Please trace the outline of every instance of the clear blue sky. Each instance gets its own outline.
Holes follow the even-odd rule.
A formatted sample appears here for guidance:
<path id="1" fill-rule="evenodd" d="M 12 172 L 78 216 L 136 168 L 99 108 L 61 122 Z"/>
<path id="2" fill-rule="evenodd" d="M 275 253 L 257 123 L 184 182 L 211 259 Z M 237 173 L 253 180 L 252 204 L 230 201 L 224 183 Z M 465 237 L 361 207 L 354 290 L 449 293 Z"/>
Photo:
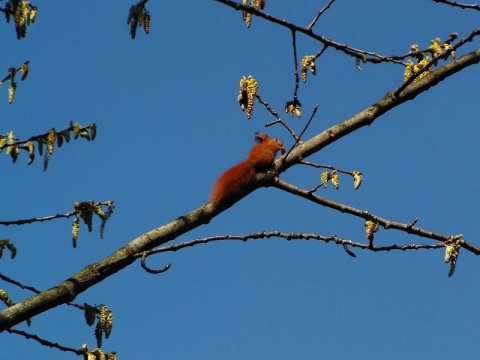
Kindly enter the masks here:
<path id="1" fill-rule="evenodd" d="M 6 84 L 0 89 L 1 134 L 14 129 L 18 139 L 68 126 L 69 120 L 98 124 L 98 137 L 94 142 L 74 141 L 55 151 L 45 174 L 40 157 L 29 167 L 24 153 L 13 166 L 7 156 L 1 157 L 2 221 L 70 212 L 76 200 L 115 201 L 116 209 L 107 226 L 104 240 L 99 240 L 97 220 L 93 234 L 81 228 L 77 250 L 71 247 L 71 220 L 64 220 L 19 227 L 1 227 L 0 238 L 9 237 L 18 248 L 17 259 L 1 258 L 0 272 L 43 290 L 58 284 L 90 263 L 98 261 L 141 234 L 206 203 L 213 181 L 225 170 L 245 158 L 252 144 L 252 135 L 273 117 L 257 103 L 252 120 L 247 121 L 236 101 L 240 76 L 252 74 L 259 83 L 259 94 L 283 115 L 284 102 L 291 99 L 294 86 L 291 32 L 256 17 L 247 30 L 240 13 L 214 1 L 150 1 L 151 33 L 147 37 L 141 28 L 132 42 L 126 22 L 130 1 L 98 2 L 55 1 L 34 4 L 40 7 L 36 24 L 28 28 L 27 38 L 17 42 L 13 25 L 1 22 L 2 50 L 1 70 L 30 60 L 31 70 L 27 81 L 18 84 L 15 102 L 8 105 Z M 479 355 L 480 293 L 478 285 L 479 258 L 462 250 L 455 275 L 448 279 L 443 250 L 378 253 L 356 250 L 357 259 L 350 258 L 340 246 L 312 241 L 271 240 L 213 243 L 149 258 L 149 265 L 158 268 L 171 261 L 173 266 L 165 275 L 149 275 L 137 263 L 76 298 L 77 303 L 107 304 L 116 318 L 112 333 L 102 348 L 106 351 L 116 350 L 120 359 L 477 359 Z M 479 245 L 478 212 L 480 165 L 478 154 L 478 88 L 479 66 L 466 70 L 309 159 L 343 169 L 363 171 L 364 183 L 355 192 L 349 179 L 342 177 L 341 190 L 323 189 L 319 194 L 395 221 L 408 222 L 419 216 L 418 227 L 445 234 L 463 233 L 466 240 Z M 451 8 L 431 1 L 336 1 L 313 30 L 341 43 L 386 55 L 406 53 L 414 42 L 424 49 L 434 37 L 446 38 L 454 31 L 464 38 L 478 25 L 480 13 Z M 402 66 L 362 64 L 363 71 L 356 70 L 354 60 L 330 49 L 317 63 L 317 74 L 298 90 L 304 114 L 301 119 L 285 117 L 298 133 L 302 129 L 315 103 L 320 106 L 307 138 L 371 105 L 403 82 Z M 363 221 L 270 189 L 260 189 L 206 225 L 175 241 L 222 234 L 244 234 L 256 231 L 311 232 L 365 242 Z M 93 329 L 86 326 L 81 312 L 65 305 L 34 318 L 30 332 L 66 346 L 95 348 Z M 0 358 L 74 359 L 74 355 L 40 346 L 33 341 L 4 333 L 0 334 Z M 267 1 L 266 12 L 306 27 L 327 1 Z M 293 167 L 281 177 L 306 189 L 317 185 L 320 171 Z M 380 229 L 375 238 L 377 244 L 433 243 L 401 232 Z M 299 35 L 298 57 L 318 52 L 322 45 Z M 16 302 L 32 294 L 0 282 Z M 266 131 L 291 146 L 292 140 L 281 127 Z M 459 55 L 478 47 L 478 39 L 461 50 Z"/>

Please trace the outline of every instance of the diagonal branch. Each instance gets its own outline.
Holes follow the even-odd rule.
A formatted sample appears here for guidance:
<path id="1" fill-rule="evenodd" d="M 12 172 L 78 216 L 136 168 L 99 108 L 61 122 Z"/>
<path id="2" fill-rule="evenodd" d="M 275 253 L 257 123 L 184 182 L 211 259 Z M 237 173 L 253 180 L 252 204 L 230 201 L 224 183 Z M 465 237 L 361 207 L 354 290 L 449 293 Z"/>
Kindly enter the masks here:
<path id="1" fill-rule="evenodd" d="M 35 295 L 0 312 L 0 332 L 5 330 L 27 319 L 64 303 L 71 301 L 78 295 L 110 276 L 130 265 L 137 259 L 136 254 L 158 247 L 204 224 L 208 223 L 217 215 L 259 187 L 271 185 L 276 177 L 274 172 L 258 174 L 256 182 L 234 196 L 230 202 L 218 206 L 208 203 L 164 225 L 150 231 L 138 237 L 112 254 L 97 262 L 89 265 L 63 282 L 52 288 L 39 294 Z M 290 154 L 288 159 L 282 158 L 276 161 L 276 172 L 280 173 L 339 139 L 360 128 L 371 124 L 382 115 L 399 105 L 414 98 L 459 71 L 480 62 L 480 50 L 476 50 L 438 69 L 430 75 L 406 88 L 397 96 L 392 92 L 374 104 L 358 114 L 326 130 L 309 140 L 298 145 Z M 308 197 L 314 196 L 309 193 Z"/>
<path id="2" fill-rule="evenodd" d="M 302 33 L 314 39 L 319 41 L 325 45 L 329 46 L 346 54 L 364 61 L 368 61 L 373 63 L 390 62 L 404 65 L 400 59 L 411 55 L 407 54 L 400 57 L 386 56 L 380 55 L 373 52 L 356 49 L 344 44 L 331 40 L 324 36 L 314 33 L 310 27 L 302 27 L 289 22 L 284 19 L 278 18 L 259 10 L 254 7 L 243 5 L 234 1 L 228 0 L 214 0 L 216 1 L 233 8 L 238 11 L 245 11 L 265 19 L 271 22 L 287 28 L 294 32 L 294 31 Z"/>
<path id="3" fill-rule="evenodd" d="M 444 235 L 413 226 L 416 222 L 408 224 L 388 220 L 364 210 L 359 209 L 351 206 L 330 200 L 320 196 L 316 195 L 309 191 L 295 186 L 278 178 L 274 185 L 277 188 L 306 199 L 317 204 L 345 213 L 367 220 L 371 220 L 377 223 L 386 229 L 395 229 L 414 235 L 444 242 L 450 241 L 451 236 Z M 480 255 L 480 247 L 474 246 L 462 239 L 461 246 L 467 249 L 477 255 Z"/>

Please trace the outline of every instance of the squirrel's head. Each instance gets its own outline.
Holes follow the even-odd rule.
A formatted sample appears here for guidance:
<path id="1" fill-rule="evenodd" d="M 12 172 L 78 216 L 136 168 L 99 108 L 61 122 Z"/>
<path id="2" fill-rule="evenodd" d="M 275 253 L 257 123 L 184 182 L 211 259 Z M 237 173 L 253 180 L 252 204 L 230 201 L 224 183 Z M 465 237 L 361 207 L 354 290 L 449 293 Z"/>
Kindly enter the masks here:
<path id="1" fill-rule="evenodd" d="M 281 151 L 282 154 L 286 153 L 283 144 L 283 142 L 275 138 L 271 138 L 266 134 L 262 132 L 256 132 L 255 135 L 255 140 L 260 144 L 264 143 L 267 144 L 270 149 L 276 153 L 277 151 Z"/>

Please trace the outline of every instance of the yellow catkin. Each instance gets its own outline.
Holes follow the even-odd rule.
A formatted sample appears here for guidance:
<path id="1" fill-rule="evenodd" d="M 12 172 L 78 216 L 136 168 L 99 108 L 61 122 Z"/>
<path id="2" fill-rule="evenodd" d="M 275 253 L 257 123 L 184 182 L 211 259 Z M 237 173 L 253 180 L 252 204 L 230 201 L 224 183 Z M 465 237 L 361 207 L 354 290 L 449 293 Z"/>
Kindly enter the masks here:
<path id="1" fill-rule="evenodd" d="M 338 190 L 340 185 L 339 176 L 336 174 L 332 174 L 331 176 L 331 180 L 333 185 L 336 190 Z"/>
<path id="2" fill-rule="evenodd" d="M 440 43 L 440 38 L 435 38 L 437 39 L 431 40 L 429 49 L 432 53 L 433 56 L 436 57 L 442 54 L 444 50 L 443 49 Z"/>
<path id="3" fill-rule="evenodd" d="M 354 171 L 353 173 L 354 183 L 354 188 L 355 190 L 359 188 L 362 182 L 362 173 L 358 171 Z"/>
<path id="4" fill-rule="evenodd" d="M 370 220 L 368 220 L 365 222 L 366 234 L 366 238 L 371 241 L 373 241 L 374 235 L 374 233 L 378 231 L 379 227 L 379 224 L 374 222 Z"/>
<path id="5" fill-rule="evenodd" d="M 144 29 L 146 34 L 149 34 L 150 30 L 150 26 L 151 18 L 149 12 L 145 12 L 144 17 Z"/>
<path id="6" fill-rule="evenodd" d="M 306 82 L 307 78 L 307 69 L 310 69 L 311 72 L 314 76 L 316 73 L 315 60 L 315 56 L 305 56 L 301 61 L 301 77 L 303 82 Z"/>
<path id="7" fill-rule="evenodd" d="M 76 248 L 78 236 L 79 232 L 80 224 L 78 217 L 75 217 L 72 227 L 72 237 L 73 247 Z"/>
<path id="8" fill-rule="evenodd" d="M 246 88 L 247 96 L 247 119 L 251 119 L 252 115 L 254 103 L 258 88 L 258 84 L 255 79 L 251 76 L 250 75 L 247 79 L 247 84 Z"/>
<path id="9" fill-rule="evenodd" d="M 320 177 L 321 183 L 323 187 L 327 188 L 328 182 L 330 178 L 330 173 L 327 171 L 325 171 L 321 173 Z"/>
<path id="10" fill-rule="evenodd" d="M 15 81 L 11 80 L 8 94 L 8 102 L 11 104 L 13 101 L 15 96 L 17 85 Z"/>

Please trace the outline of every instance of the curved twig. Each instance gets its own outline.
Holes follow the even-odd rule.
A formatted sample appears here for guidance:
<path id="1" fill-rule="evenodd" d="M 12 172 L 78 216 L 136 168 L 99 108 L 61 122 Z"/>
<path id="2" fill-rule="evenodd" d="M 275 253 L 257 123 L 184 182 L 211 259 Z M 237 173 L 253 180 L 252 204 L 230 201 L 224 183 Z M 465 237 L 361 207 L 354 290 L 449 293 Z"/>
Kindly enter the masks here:
<path id="1" fill-rule="evenodd" d="M 152 269 L 146 265 L 146 261 L 145 263 L 146 257 L 152 255 L 147 252 L 143 252 L 142 254 L 141 261 L 141 267 L 147 272 L 153 274 L 159 274 L 165 272 L 171 268 L 172 263 L 170 263 L 166 264 L 163 268 L 156 270 Z"/>

